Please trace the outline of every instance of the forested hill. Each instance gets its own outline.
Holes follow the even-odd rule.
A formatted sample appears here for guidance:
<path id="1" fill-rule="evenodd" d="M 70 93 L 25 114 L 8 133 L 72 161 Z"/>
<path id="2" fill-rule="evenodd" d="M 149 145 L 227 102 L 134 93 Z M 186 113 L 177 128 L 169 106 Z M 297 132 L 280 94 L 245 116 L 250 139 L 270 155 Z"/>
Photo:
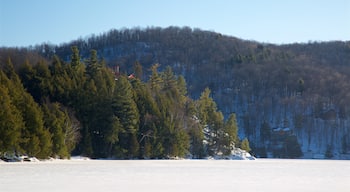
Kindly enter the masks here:
<path id="1" fill-rule="evenodd" d="M 36 52 L 50 61 L 55 54 L 65 61 L 70 61 L 71 49 L 73 45 L 78 47 L 82 59 L 88 59 L 92 48 L 96 50 L 99 58 L 104 60 L 107 65 L 112 68 L 119 66 L 121 72 L 126 74 L 137 73 L 143 80 L 147 80 L 151 72 L 150 67 L 156 63 L 160 64 L 159 70 L 164 70 L 167 66 L 171 66 L 175 74 L 184 76 L 188 86 L 188 93 L 192 98 L 197 99 L 206 87 L 210 88 L 214 99 L 225 116 L 236 112 L 241 137 L 248 137 L 255 153 L 262 156 L 288 157 L 286 149 L 287 141 L 296 139 L 302 150 L 304 157 L 326 157 L 342 158 L 350 151 L 350 107 L 350 42 L 312 42 L 301 44 L 276 45 L 243 40 L 218 33 L 185 27 L 181 28 L 177 27 L 159 28 L 154 27 L 143 29 L 135 28 L 131 29 L 113 30 L 100 35 L 96 35 L 59 45 L 42 44 L 25 50 L 19 50 L 15 52 Z M 135 62 L 141 64 L 143 70 L 135 70 Z M 2 51 L 13 52 L 10 48 Z M 35 60 L 35 56 L 28 59 Z"/>

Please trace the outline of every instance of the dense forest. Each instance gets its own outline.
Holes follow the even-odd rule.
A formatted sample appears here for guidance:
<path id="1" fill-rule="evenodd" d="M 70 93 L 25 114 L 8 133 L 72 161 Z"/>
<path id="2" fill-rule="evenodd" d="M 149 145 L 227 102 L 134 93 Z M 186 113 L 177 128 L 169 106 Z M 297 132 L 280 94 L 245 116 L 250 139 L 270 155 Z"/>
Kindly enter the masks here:
<path id="1" fill-rule="evenodd" d="M 201 158 L 217 155 L 230 155 L 235 146 L 249 151 L 249 144 L 247 138 L 242 141 L 238 138 L 238 130 L 235 113 L 231 115 L 225 122 L 223 114 L 217 108 L 209 89 L 205 89 L 198 100 L 192 100 L 187 95 L 187 88 L 185 78 L 175 75 L 169 66 L 162 72 L 158 72 L 159 65 L 155 64 L 150 68 L 151 74 L 146 83 L 140 80 L 143 69 L 139 62 L 134 63 L 134 73 L 130 75 L 107 68 L 103 60 L 99 60 L 97 50 L 91 50 L 89 58 L 82 61 L 77 47 L 73 46 L 69 62 L 62 61 L 58 56 L 54 56 L 51 63 L 37 55 L 39 61 L 33 65 L 28 59 L 15 69 L 10 57 L 6 62 L 2 62 L 0 73 L 1 112 L 0 117 L 0 156 L 11 152 L 44 158 L 53 157 L 68 158 L 72 153 L 97 158 L 112 158 L 123 159 L 146 158 L 167 158 L 182 157 Z"/>
<path id="2" fill-rule="evenodd" d="M 81 90 L 73 90 L 86 84 L 91 76 L 88 71 L 91 58 L 91 50 L 97 50 L 96 59 L 110 70 L 120 69 L 120 73 L 126 75 L 133 74 L 148 91 L 160 114 L 165 113 L 161 106 L 173 104 L 181 108 L 175 115 L 170 115 L 169 119 L 179 118 L 183 121 L 181 125 L 173 125 L 173 127 L 184 127 L 189 145 L 181 146 L 188 149 L 193 156 L 205 156 L 209 151 L 204 155 L 196 154 L 190 151 L 195 149 L 192 129 L 200 125 L 201 131 L 195 134 L 205 135 L 206 117 L 199 115 L 199 101 L 206 95 L 212 96 L 214 102 L 222 113 L 215 118 L 221 119 L 221 127 L 232 118 L 231 114 L 236 114 L 235 118 L 239 127 L 238 134 L 241 138 L 248 138 L 253 151 L 257 156 L 264 157 L 349 158 L 350 144 L 350 82 L 350 42 L 311 42 L 299 44 L 276 45 L 243 40 L 218 33 L 185 27 L 173 27 L 163 28 L 154 27 L 143 29 L 138 28 L 114 30 L 98 35 L 94 35 L 59 45 L 43 44 L 25 48 L 1 48 L 0 62 L 4 63 L 10 57 L 26 89 L 42 107 L 44 99 L 35 95 L 46 95 L 46 103 L 59 102 L 69 116 L 76 116 L 75 120 L 80 123 L 80 139 L 74 151 L 81 152 L 85 149 L 83 140 L 91 136 L 85 134 L 98 133 L 91 130 L 96 125 L 89 125 L 85 129 L 85 117 L 79 117 L 80 112 L 89 113 L 84 109 L 79 109 L 73 102 L 90 103 L 70 94 L 82 95 Z M 29 62 L 33 69 L 47 62 L 52 79 L 52 66 L 59 61 L 63 67 L 73 64 L 71 46 L 76 46 L 79 50 L 80 62 L 84 64 L 86 73 L 82 81 L 74 80 L 74 84 L 58 93 L 66 95 L 59 97 L 47 90 L 42 93 L 31 89 L 42 90 L 37 87 L 30 88 L 34 83 L 26 83 L 28 77 L 23 74 L 23 63 Z M 159 82 L 166 82 L 164 74 L 172 74 L 176 80 L 181 77 L 187 84 L 186 96 L 186 101 L 179 100 L 173 90 L 167 93 L 162 86 L 155 88 L 153 84 L 155 72 L 160 78 Z M 136 134 L 123 135 L 120 133 L 116 143 L 125 145 L 115 151 L 126 156 L 131 155 L 120 151 L 125 151 L 126 141 L 139 140 L 139 153 L 147 148 L 144 142 L 155 142 L 156 136 L 150 137 Z M 162 146 L 163 155 L 180 155 L 172 152 L 171 141 L 164 140 L 168 148 Z M 139 114 L 138 126 L 143 123 L 140 106 L 134 98 Z M 85 142 L 93 148 L 100 142 L 95 138 Z M 126 79 L 131 85 L 133 92 L 137 91 L 133 80 Z M 103 86 L 102 80 L 94 80 L 95 86 Z M 168 97 L 173 100 L 169 104 L 161 97 Z M 109 156 L 109 152 L 103 152 L 95 156 Z M 74 74 L 71 69 L 66 72 L 69 77 Z M 152 134 L 160 134 L 159 130 L 151 130 Z M 103 89 L 107 95 L 113 91 Z M 121 124 L 120 114 L 115 114 Z M 181 114 L 186 114 L 187 118 L 180 118 Z M 160 122 L 164 123 L 166 118 L 162 117 Z M 106 87 L 119 87 L 110 84 Z M 104 93 L 97 88 L 97 93 Z M 120 81 L 110 81 L 116 84 Z M 97 106 L 103 105 L 97 102 Z"/>

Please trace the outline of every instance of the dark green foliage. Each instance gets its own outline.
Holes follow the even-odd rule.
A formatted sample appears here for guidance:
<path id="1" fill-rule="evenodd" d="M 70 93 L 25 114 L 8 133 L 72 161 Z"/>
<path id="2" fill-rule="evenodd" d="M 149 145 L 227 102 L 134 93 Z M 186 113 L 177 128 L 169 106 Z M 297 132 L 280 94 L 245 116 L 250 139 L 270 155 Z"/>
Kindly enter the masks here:
<path id="1" fill-rule="evenodd" d="M 238 132 L 238 128 L 236 116 L 235 114 L 231 114 L 228 119 L 225 123 L 224 129 L 223 142 L 224 147 L 223 152 L 224 155 L 228 155 L 231 153 L 231 149 L 232 151 L 234 144 L 237 148 L 238 147 L 239 141 Z"/>
<path id="2" fill-rule="evenodd" d="M 24 125 L 20 131 L 20 137 L 19 142 L 15 145 L 19 145 L 19 150 L 30 155 L 36 156 L 40 158 L 44 158 L 48 157 L 51 153 L 51 135 L 49 131 L 44 127 L 43 119 L 43 115 L 41 110 L 39 106 L 34 100 L 32 96 L 25 90 L 19 78 L 14 69 L 11 61 L 9 60 L 5 65 L 4 70 L 7 75 L 1 72 L 1 82 L 4 86 L 8 88 L 10 98 L 13 104 L 17 109 L 20 113 Z M 19 118 L 16 122 L 20 122 Z M 5 140 L 3 137 L 1 140 Z"/>
<path id="3" fill-rule="evenodd" d="M 134 96 L 133 92 L 132 87 L 126 76 L 120 76 L 116 82 L 116 86 L 114 92 L 112 104 L 113 112 L 114 110 L 114 115 L 118 117 L 123 127 L 123 132 L 135 134 L 137 132 L 139 123 L 139 115 L 138 110 L 136 104 L 134 100 Z"/>
<path id="4" fill-rule="evenodd" d="M 343 136 L 348 131 L 344 123 L 340 130 L 323 131 L 318 123 L 310 123 L 318 117 L 328 121 L 337 118 L 348 120 L 350 116 L 350 101 L 348 92 L 350 85 L 349 55 L 350 43 L 338 41 L 328 42 L 315 42 L 278 45 L 242 40 L 234 37 L 187 27 L 176 27 L 172 26 L 167 28 L 152 27 L 143 29 L 138 28 L 117 30 L 114 29 L 101 35 L 78 40 L 51 48 L 65 60 L 71 55 L 71 46 L 76 45 L 80 50 L 83 58 L 89 58 L 89 49 L 92 47 L 100 52 L 100 56 L 106 59 L 108 65 L 113 66 L 118 64 L 124 72 L 134 72 L 139 79 L 140 74 L 134 66 L 136 60 L 143 64 L 143 80 L 151 74 L 154 70 L 146 70 L 159 61 L 158 70 L 163 71 L 167 65 L 171 65 L 175 74 L 184 76 L 188 85 L 188 95 L 193 98 L 198 98 L 205 87 L 209 87 L 212 91 L 212 96 L 226 118 L 233 112 L 237 113 L 238 122 L 243 129 L 242 133 L 251 140 L 257 148 L 266 147 L 268 153 L 272 152 L 273 148 L 268 142 L 260 138 L 261 134 L 260 129 L 264 120 L 268 121 L 271 127 L 282 127 L 281 123 L 282 119 L 288 119 L 290 127 L 300 139 L 306 135 L 310 138 L 310 145 L 324 148 L 327 143 L 333 143 L 338 154 L 342 147 L 341 139 L 333 137 L 337 135 Z M 155 96 L 154 86 L 159 79 L 152 77 L 152 96 Z M 334 110 L 334 117 L 324 114 L 330 110 Z M 322 134 L 328 135 L 327 139 L 313 139 L 317 137 L 322 138 Z M 41 52 L 43 46 L 39 46 L 35 49 Z M 303 144 L 303 149 L 309 148 Z M 44 55 L 51 55 L 48 51 Z M 348 134 L 346 141 L 350 138 Z M 312 110 L 315 114 L 310 114 Z"/>
<path id="5" fill-rule="evenodd" d="M 69 121 L 69 117 L 68 114 L 60 109 L 60 104 L 58 103 L 47 103 L 43 105 L 44 119 L 44 123 L 45 127 L 47 127 L 52 135 L 52 155 L 56 157 L 64 158 L 68 158 L 70 156 L 70 152 L 67 144 L 66 143 L 67 139 L 66 139 L 68 131 L 67 128 L 68 130 L 67 122 Z"/>
<path id="6" fill-rule="evenodd" d="M 135 102 L 137 106 L 139 113 L 139 117 L 140 121 L 138 135 L 139 133 L 140 157 L 145 158 L 154 158 L 161 157 L 162 151 L 159 151 L 155 153 L 153 151 L 157 150 L 157 145 L 160 141 L 160 139 L 157 135 L 158 131 L 157 128 L 159 124 L 160 112 L 156 103 L 152 96 L 150 91 L 145 84 L 138 79 L 136 79 L 131 82 L 134 90 L 135 96 Z"/>
<path id="7" fill-rule="evenodd" d="M 22 148 L 30 155 L 35 156 L 41 158 L 45 158 L 51 155 L 51 146 L 52 148 L 51 135 L 49 130 L 44 127 L 43 116 L 41 109 L 38 104 L 34 102 L 33 98 L 27 93 L 23 93 L 23 102 L 21 106 L 22 116 L 25 123 L 25 128 L 22 133 L 22 138 L 24 138 L 23 143 L 21 143 Z"/>
<path id="8" fill-rule="evenodd" d="M 80 66 L 81 64 L 79 52 L 79 50 L 77 46 L 72 46 L 71 48 L 72 52 L 71 59 L 71 66 L 74 68 L 76 68 Z M 92 57 L 94 57 L 93 55 L 97 56 L 95 55 L 97 54 L 92 54 L 91 58 Z"/>
<path id="9" fill-rule="evenodd" d="M 204 137 L 207 142 L 205 147 L 208 155 L 230 155 L 232 150 L 234 146 L 238 147 L 239 143 L 237 122 L 235 114 L 231 114 L 227 121 L 224 123 L 224 118 L 222 113 L 217 110 L 216 104 L 210 96 L 211 91 L 207 87 L 201 95 L 197 105 L 197 111 L 200 123 L 204 133 Z"/>
<path id="10" fill-rule="evenodd" d="M 216 104 L 210 96 L 210 90 L 206 88 L 198 102 L 191 100 L 187 95 L 187 89 L 184 77 L 175 75 L 170 67 L 166 67 L 165 71 L 158 72 L 158 64 L 151 67 L 152 74 L 147 83 L 142 82 L 142 68 L 140 63 L 136 62 L 134 68 L 135 76 L 131 78 L 121 73 L 116 79 L 110 69 L 105 66 L 104 61 L 99 61 L 95 50 L 91 50 L 89 58 L 82 62 L 77 47 L 72 47 L 71 59 L 69 63 L 64 62 L 55 55 L 50 66 L 43 61 L 33 65 L 27 61 L 20 66 L 17 74 L 10 60 L 3 65 L 0 75 L 1 108 L 5 110 L 0 112 L 0 154 L 13 151 L 41 158 L 46 158 L 50 156 L 62 158 L 69 158 L 71 153 L 98 158 L 114 157 L 119 159 L 150 158 L 163 158 L 184 157 L 191 154 L 194 158 L 203 158 L 207 156 L 222 153 L 229 155 L 234 145 L 240 143 L 237 134 L 238 129 L 235 115 L 232 115 L 225 123 L 223 114 L 216 109 Z"/>
<path id="11" fill-rule="evenodd" d="M 251 150 L 248 139 L 247 138 L 243 139 L 243 140 L 241 144 L 240 148 L 248 152 L 252 151 Z"/>
<path id="12" fill-rule="evenodd" d="M 264 121 L 269 123 L 270 128 L 283 128 L 287 125 L 299 139 L 309 140 L 303 143 L 303 149 L 308 149 L 306 145 L 319 146 L 324 149 L 329 142 L 334 146 L 334 154 L 349 152 L 350 137 L 345 123 L 341 123 L 340 128 L 323 131 L 329 121 L 346 122 L 350 116 L 350 101 L 348 92 L 350 85 L 349 55 L 350 46 L 349 42 L 312 42 L 300 44 L 276 45 L 241 40 L 237 38 L 197 29 L 173 27 L 165 28 L 152 27 L 144 29 L 139 28 L 118 30 L 112 30 L 102 35 L 81 39 L 56 46 L 40 45 L 30 48 L 0 48 L 1 70 L 10 78 L 15 87 L 19 86 L 11 68 L 16 69 L 27 92 L 31 94 L 35 101 L 41 105 L 43 101 L 58 102 L 72 111 L 70 114 L 79 120 L 81 139 L 74 153 L 89 151 L 90 156 L 111 155 L 119 144 L 119 134 L 123 129 L 118 121 L 110 108 L 114 93 L 115 83 L 113 74 L 106 66 L 120 65 L 121 74 L 132 71 L 137 79 L 149 82 L 139 82 L 146 88 L 141 91 L 133 85 L 133 96 L 140 114 L 137 138 L 139 145 L 139 156 L 151 158 L 167 156 L 172 150 L 174 142 L 166 139 L 173 136 L 177 131 L 184 130 L 190 137 L 190 153 L 194 156 L 203 156 L 203 120 L 199 116 L 197 103 L 190 114 L 188 109 L 189 97 L 198 98 L 205 87 L 212 89 L 212 96 L 227 119 L 232 112 L 237 112 L 237 119 L 243 129 L 240 133 L 249 138 L 254 149 L 265 148 L 269 155 L 273 150 L 273 132 L 269 140 L 269 130 Z M 21 100 L 21 91 L 6 85 L 12 105 L 17 106 Z M 100 134 L 103 129 L 105 133 L 117 133 L 108 139 Z M 215 115 L 216 125 L 225 127 L 227 125 L 218 123 L 221 116 Z M 181 75 L 186 79 L 189 89 L 184 89 L 184 82 Z M 221 140 L 216 146 L 221 147 L 228 143 Z M 14 66 L 8 65 L 8 57 L 12 59 Z M 156 111 L 142 105 L 155 106 Z M 173 74 L 165 66 L 171 65 Z M 174 78 L 178 87 L 174 89 Z M 97 58 L 105 58 L 105 63 Z M 320 119 L 326 124 L 316 122 Z M 92 47 L 98 51 L 89 51 Z M 48 65 L 50 74 L 46 73 Z M 217 135 L 224 134 L 218 130 Z M 162 65 L 153 65 L 158 62 Z"/>
<path id="13" fill-rule="evenodd" d="M 0 155 L 2 154 L 1 153 L 13 150 L 19 150 L 20 137 L 21 135 L 21 130 L 24 124 L 21 115 L 20 111 L 13 105 L 9 94 L 7 88 L 0 83 L 0 109 L 1 107 L 0 114 Z M 0 76 L 4 75 L 1 70 L 0 72 Z"/>

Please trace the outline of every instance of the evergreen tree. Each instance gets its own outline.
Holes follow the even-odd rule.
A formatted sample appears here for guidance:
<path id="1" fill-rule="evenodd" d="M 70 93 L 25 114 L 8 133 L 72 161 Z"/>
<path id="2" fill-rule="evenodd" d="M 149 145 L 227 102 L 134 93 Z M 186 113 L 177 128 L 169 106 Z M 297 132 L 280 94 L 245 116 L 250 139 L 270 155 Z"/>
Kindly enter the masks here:
<path id="1" fill-rule="evenodd" d="M 136 77 L 141 80 L 142 80 L 143 75 L 143 71 L 142 66 L 139 61 L 136 61 L 134 64 L 133 68 L 134 68 L 135 77 Z"/>
<path id="2" fill-rule="evenodd" d="M 133 89 L 135 93 L 135 102 L 138 108 L 140 121 L 139 125 L 139 129 L 138 134 L 139 132 L 140 152 L 140 156 L 143 158 L 156 158 L 156 156 L 153 156 L 152 150 L 156 149 L 157 144 L 160 140 L 156 134 L 158 132 L 156 128 L 159 123 L 160 113 L 156 103 L 150 91 L 145 84 L 138 79 L 132 80 Z"/>
<path id="3" fill-rule="evenodd" d="M 168 65 L 163 73 L 161 73 L 162 84 L 161 89 L 162 87 L 162 92 L 167 96 L 165 97 L 169 98 L 169 101 L 175 102 L 179 102 L 181 98 L 180 99 L 180 94 L 178 88 L 177 80 L 175 76 L 172 71 L 171 67 L 169 66 Z"/>
<path id="4" fill-rule="evenodd" d="M 80 60 L 79 50 L 78 50 L 77 46 L 73 46 L 72 48 L 72 52 L 70 64 L 65 66 L 65 70 L 70 78 L 67 82 L 69 85 L 70 90 L 64 90 L 69 92 L 69 106 L 71 106 L 79 112 L 81 106 L 85 104 L 83 99 L 84 95 L 84 91 L 83 89 L 86 81 L 85 70 L 85 66 Z"/>
<path id="5" fill-rule="evenodd" d="M 130 83 L 125 76 L 121 76 L 116 83 L 113 100 L 112 106 L 114 111 L 114 114 L 119 118 L 122 125 L 126 132 L 131 133 L 135 133 L 138 129 L 139 120 L 139 116 L 136 104 L 133 97 L 134 97 L 133 91 Z"/>
<path id="6" fill-rule="evenodd" d="M 156 64 L 152 65 L 151 69 L 152 73 L 149 79 L 149 85 L 151 90 L 153 94 L 154 97 L 157 93 L 159 93 L 160 92 L 162 80 L 157 70 L 158 70 L 159 64 Z"/>
<path id="7" fill-rule="evenodd" d="M 223 122 L 224 118 L 222 113 L 218 111 L 217 110 L 216 104 L 210 96 L 210 92 L 211 92 L 209 88 L 206 88 L 202 93 L 199 100 L 198 101 L 198 115 L 201 125 L 202 125 L 205 136 L 205 140 L 207 141 L 207 146 L 206 146 L 208 154 L 209 155 L 216 155 L 217 152 L 223 152 L 223 137 L 225 134 L 223 129 L 224 127 Z"/>
<path id="8" fill-rule="evenodd" d="M 71 102 L 69 102 L 70 98 L 69 95 L 73 88 L 72 87 L 72 81 L 70 77 L 68 75 L 66 70 L 67 66 L 63 66 L 62 63 L 56 54 L 53 58 L 53 61 L 50 67 L 51 77 L 51 83 L 52 87 L 50 93 L 50 98 L 54 101 L 58 101 L 66 105 L 67 105 Z"/>
<path id="9" fill-rule="evenodd" d="M 35 73 L 35 71 L 31 65 L 28 60 L 20 67 L 19 74 L 19 76 L 21 80 L 23 85 L 34 98 L 38 98 L 39 96 L 40 91 L 36 90 L 37 82 L 34 81 Z"/>
<path id="10" fill-rule="evenodd" d="M 62 158 L 68 158 L 70 155 L 68 149 L 68 148 L 65 142 L 66 140 L 65 129 L 67 118 L 68 118 L 64 112 L 60 110 L 60 105 L 57 103 L 45 103 L 42 108 L 43 108 L 44 118 L 44 123 L 45 127 L 49 128 L 49 130 L 52 136 L 52 155 Z"/>
<path id="11" fill-rule="evenodd" d="M 52 89 L 51 84 L 51 74 L 47 64 L 42 61 L 38 62 L 33 68 L 29 61 L 26 61 L 24 65 L 22 65 L 19 71 L 19 75 L 21 78 L 22 83 L 23 81 L 23 85 L 26 89 L 32 96 L 37 103 L 40 103 L 44 98 L 48 96 Z"/>
<path id="12" fill-rule="evenodd" d="M 249 142 L 247 138 L 243 139 L 243 140 L 241 144 L 241 147 L 240 148 L 248 152 L 252 151 L 251 150 L 250 145 L 249 147 Z"/>
<path id="13" fill-rule="evenodd" d="M 190 154 L 191 154 L 193 158 L 203 158 L 205 157 L 204 144 L 203 146 L 204 135 L 203 128 L 200 122 L 196 113 L 196 110 L 195 101 L 188 99 L 185 105 L 186 111 L 185 109 L 186 113 L 185 128 L 187 126 L 190 143 Z"/>
<path id="14" fill-rule="evenodd" d="M 134 139 L 133 137 L 135 137 L 139 127 L 139 113 L 136 104 L 134 100 L 134 94 L 131 85 L 126 76 L 120 76 L 116 82 L 112 103 L 112 107 L 114 115 L 119 118 L 121 124 L 123 129 L 122 129 L 120 134 L 119 139 L 120 146 L 122 151 L 127 151 L 126 156 L 133 156 L 135 151 L 138 146 L 135 142 L 133 145 L 130 145 L 129 140 Z"/>
<path id="15" fill-rule="evenodd" d="M 43 98 L 47 97 L 52 89 L 51 82 L 51 73 L 48 67 L 48 64 L 44 63 L 44 61 L 40 61 L 37 65 L 34 66 L 35 74 L 35 78 L 37 82 L 38 90 L 40 97 L 38 95 L 38 98 L 34 97 L 35 100 L 39 103 Z M 31 95 L 33 95 L 32 92 Z"/>
<path id="16" fill-rule="evenodd" d="M 1 153 L 11 151 L 17 151 L 21 148 L 19 148 L 19 144 L 21 141 L 21 130 L 24 126 L 20 111 L 12 104 L 10 96 L 9 96 L 7 88 L 3 86 L 0 81 L 0 109 L 1 107 L 0 114 L 0 155 L 1 157 Z M 0 69 L 0 76 L 4 75 Z"/>
<path id="17" fill-rule="evenodd" d="M 5 65 L 5 69 L 7 76 L 1 75 L 1 82 L 9 88 L 9 94 L 12 99 L 13 97 L 13 103 L 20 112 L 25 125 L 21 133 L 21 141 L 20 146 L 22 150 L 30 155 L 39 157 L 40 158 L 44 158 L 48 157 L 51 153 L 51 136 L 49 131 L 44 128 L 43 121 L 43 115 L 41 110 L 38 104 L 34 100 L 32 96 L 27 92 L 25 90 L 18 76 L 14 70 L 11 60 Z"/>
<path id="18" fill-rule="evenodd" d="M 166 155 L 173 157 L 173 156 L 182 157 L 189 152 L 189 139 L 187 131 L 185 125 L 186 120 L 185 95 L 181 95 L 177 79 L 172 70 L 169 66 L 160 74 L 161 78 L 161 90 L 156 96 L 158 106 L 161 113 L 161 124 L 163 129 L 158 132 L 164 137 L 163 145 Z"/>
<path id="19" fill-rule="evenodd" d="M 122 130 L 122 126 L 120 122 L 118 117 L 114 116 L 116 117 L 113 117 L 113 121 L 111 126 L 112 126 L 111 128 L 107 130 L 106 135 L 105 141 L 106 141 L 108 149 L 107 150 L 107 156 L 111 157 L 112 155 L 113 157 L 113 149 L 116 145 L 119 140 L 119 136 L 118 136 L 120 131 Z"/>
<path id="20" fill-rule="evenodd" d="M 52 142 L 51 141 L 51 135 L 48 129 L 44 127 L 43 119 L 43 115 L 41 110 L 39 106 L 28 93 L 24 92 L 23 95 L 23 103 L 21 103 L 21 110 L 23 119 L 25 122 L 25 128 L 22 134 L 23 142 L 21 145 L 22 147 L 29 155 L 34 156 L 41 158 L 47 158 L 51 153 Z"/>
<path id="21" fill-rule="evenodd" d="M 11 58 L 9 58 L 8 57 L 7 62 L 2 63 L 2 70 L 4 74 L 5 74 L 7 78 L 14 80 L 12 81 L 17 81 L 14 83 L 19 83 L 19 79 L 15 72 L 15 71 Z"/>
<path id="22" fill-rule="evenodd" d="M 212 98 L 211 99 L 210 94 L 211 92 L 209 88 L 206 88 L 202 93 L 198 101 L 198 116 L 200 121 L 203 126 L 207 125 L 209 121 L 209 115 L 214 113 L 216 110 L 216 105 Z"/>
<path id="23" fill-rule="evenodd" d="M 86 64 L 87 62 L 86 72 L 90 78 L 93 78 L 96 74 L 96 73 L 100 71 L 102 67 L 98 61 L 97 55 L 97 51 L 95 50 L 91 50 L 90 52 L 90 56 L 89 60 L 87 60 Z"/>
<path id="24" fill-rule="evenodd" d="M 179 77 L 178 75 L 177 81 L 177 85 L 179 92 L 179 93 L 182 97 L 182 100 L 186 100 L 185 99 L 187 95 L 187 87 L 185 79 L 181 74 Z"/>
<path id="25" fill-rule="evenodd" d="M 188 133 L 183 129 L 180 129 L 176 131 L 174 135 L 175 135 L 175 139 L 174 143 L 172 147 L 173 147 L 173 156 L 180 157 L 184 157 L 187 153 L 188 155 L 190 145 Z"/>
<path id="26" fill-rule="evenodd" d="M 190 153 L 192 154 L 193 158 L 199 158 L 197 159 L 204 158 L 206 155 L 203 143 L 204 139 L 204 134 L 202 128 L 199 124 L 200 123 L 194 123 L 192 127 L 190 128 L 189 133 L 189 137 L 191 146 Z"/>
<path id="27" fill-rule="evenodd" d="M 235 113 L 231 114 L 225 124 L 224 131 L 224 144 L 225 148 L 223 152 L 225 156 L 230 154 L 232 149 L 233 149 L 233 146 L 239 146 L 238 129 L 236 117 Z"/>
<path id="28" fill-rule="evenodd" d="M 72 46 L 71 48 L 72 52 L 71 59 L 71 63 L 70 63 L 73 68 L 78 68 L 81 64 L 82 66 L 79 53 L 79 50 L 77 46 Z"/>

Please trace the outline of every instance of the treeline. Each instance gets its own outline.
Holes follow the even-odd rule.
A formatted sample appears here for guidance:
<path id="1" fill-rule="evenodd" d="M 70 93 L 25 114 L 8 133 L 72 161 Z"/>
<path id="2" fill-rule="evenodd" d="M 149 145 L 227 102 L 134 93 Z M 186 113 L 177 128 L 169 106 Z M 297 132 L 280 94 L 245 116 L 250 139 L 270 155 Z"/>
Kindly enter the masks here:
<path id="1" fill-rule="evenodd" d="M 237 121 L 241 129 L 240 135 L 248 137 L 254 151 L 261 156 L 274 153 L 273 137 L 263 138 L 263 123 L 269 126 L 269 132 L 274 133 L 272 128 L 290 128 L 302 150 L 305 154 L 311 152 L 323 155 L 329 147 L 336 153 L 350 153 L 350 95 L 350 42 L 335 41 L 331 42 L 311 42 L 300 44 L 276 45 L 243 40 L 218 33 L 185 27 L 171 27 L 165 28 L 153 27 L 144 29 L 136 28 L 130 29 L 112 30 L 104 34 L 78 39 L 69 43 L 58 45 L 42 45 L 32 49 L 49 58 L 54 54 L 59 54 L 61 58 L 69 59 L 71 45 L 77 45 L 82 53 L 82 57 L 88 58 L 90 48 L 98 50 L 100 54 L 106 61 L 107 65 L 113 66 L 118 64 L 126 72 L 132 72 L 133 63 L 137 60 L 147 69 L 154 63 L 161 63 L 160 69 L 164 70 L 165 66 L 171 66 L 175 74 L 184 76 L 188 85 L 189 95 L 193 98 L 199 98 L 202 91 L 208 86 L 212 92 L 212 96 L 227 119 L 232 112 L 237 113 Z M 146 71 L 143 75 L 144 81 L 148 78 L 150 71 Z M 286 155 L 273 155 L 277 157 Z"/>
<path id="2" fill-rule="evenodd" d="M 16 70 L 10 59 L 1 63 L 0 80 L 0 156 L 10 152 L 44 158 L 50 157 L 68 158 L 72 153 L 97 158 L 104 158 L 109 157 L 121 159 L 146 158 L 168 158 L 189 156 L 195 158 L 202 158 L 215 155 L 229 155 L 234 147 L 241 147 L 249 151 L 249 143 L 247 139 L 241 141 L 238 137 L 238 130 L 235 113 L 231 115 L 226 121 L 213 100 L 209 88 L 205 89 L 198 100 L 193 100 L 187 96 L 186 80 L 181 76 L 176 76 L 169 66 L 162 72 L 158 72 L 159 65 L 155 64 L 150 68 L 151 74 L 146 83 L 140 80 L 143 74 L 143 68 L 139 62 L 135 62 L 133 66 L 133 74 L 129 75 L 114 71 L 107 67 L 104 61 L 99 59 L 95 50 L 91 50 L 89 58 L 81 60 L 78 48 L 73 46 L 69 62 L 64 61 L 57 56 L 53 56 L 52 61 L 40 60 L 36 63 L 32 63 L 28 60 L 21 64 L 16 64 Z"/>
<path id="3" fill-rule="evenodd" d="M 350 94 L 350 42 L 310 42 L 302 44 L 275 45 L 243 40 L 218 33 L 185 27 L 149 28 L 114 29 L 100 35 L 94 35 L 58 45 L 42 44 L 37 46 L 18 49 L 10 48 L 0 48 L 0 62 L 6 62 L 9 54 L 17 70 L 27 59 L 31 65 L 42 61 L 39 55 L 43 56 L 47 60 L 54 60 L 54 55 L 58 55 L 63 66 L 71 63 L 71 49 L 73 45 L 78 47 L 82 61 L 86 64 L 90 57 L 90 49 L 98 50 L 98 61 L 103 58 L 105 65 L 113 68 L 118 64 L 123 75 L 133 73 L 149 87 L 149 79 L 152 74 L 151 68 L 154 63 L 160 63 L 158 71 L 166 71 L 166 66 L 170 66 L 176 77 L 182 76 L 186 79 L 188 96 L 193 99 L 199 99 L 203 91 L 207 86 L 211 91 L 211 95 L 227 120 L 231 113 L 237 114 L 237 122 L 240 128 L 239 133 L 240 137 L 247 137 L 255 154 L 259 156 L 264 156 L 289 157 L 288 153 L 279 154 L 275 153 L 274 143 L 283 138 L 274 138 L 274 130 L 290 128 L 293 143 L 306 155 L 311 153 L 324 154 L 329 147 L 336 154 L 350 154 Z M 138 60 L 144 70 L 135 70 L 134 62 Z M 281 149 L 285 149 L 288 143 L 285 139 L 281 145 Z M 72 105 L 64 103 L 69 110 L 76 111 Z M 50 98 L 50 101 L 65 103 L 61 100 Z M 70 95 L 64 97 L 71 99 Z M 79 144 L 76 150 L 81 148 Z"/>

